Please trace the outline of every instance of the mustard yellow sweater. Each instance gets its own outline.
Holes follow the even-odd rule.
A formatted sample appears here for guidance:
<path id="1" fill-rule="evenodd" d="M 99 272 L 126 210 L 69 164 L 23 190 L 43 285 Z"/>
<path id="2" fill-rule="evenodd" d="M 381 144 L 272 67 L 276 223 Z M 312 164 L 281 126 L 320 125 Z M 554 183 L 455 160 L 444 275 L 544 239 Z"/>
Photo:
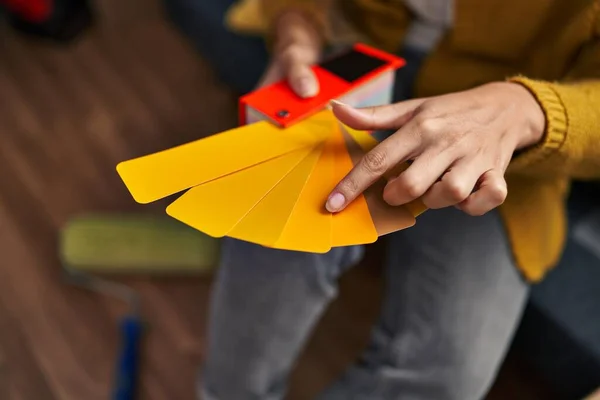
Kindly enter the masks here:
<path id="1" fill-rule="evenodd" d="M 515 156 L 507 172 L 508 196 L 500 210 L 509 238 L 516 263 L 527 279 L 533 282 L 541 280 L 548 270 L 558 262 L 565 242 L 566 230 L 565 202 L 571 179 L 587 180 L 600 178 L 600 0 L 455 0 L 455 25 L 425 62 L 416 83 L 416 96 L 430 96 L 467 89 L 488 82 L 508 79 L 526 86 L 541 104 L 547 118 L 547 127 L 542 143 Z M 398 49 L 411 17 L 402 0 L 340 0 L 340 8 L 345 18 L 375 46 L 392 52 Z M 311 14 L 326 39 L 331 39 L 325 8 L 331 0 L 248 0 L 238 3 L 228 19 L 231 28 L 243 32 L 258 31 L 268 35 L 271 21 L 285 8 L 294 7 Z"/>

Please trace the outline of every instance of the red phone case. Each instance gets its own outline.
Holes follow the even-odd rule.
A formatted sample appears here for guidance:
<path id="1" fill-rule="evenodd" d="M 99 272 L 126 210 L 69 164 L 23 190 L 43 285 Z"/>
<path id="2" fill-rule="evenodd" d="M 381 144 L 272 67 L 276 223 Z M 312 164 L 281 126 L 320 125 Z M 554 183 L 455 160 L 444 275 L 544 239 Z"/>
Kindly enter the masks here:
<path id="1" fill-rule="evenodd" d="M 312 67 L 319 82 L 320 89 L 318 95 L 312 98 L 304 99 L 294 93 L 286 81 L 281 81 L 265 87 L 241 97 L 239 101 L 239 117 L 241 126 L 248 123 L 247 114 L 247 109 L 250 108 L 282 127 L 287 127 L 304 119 L 322 109 L 333 99 L 337 99 L 370 83 L 386 72 L 393 71 L 405 65 L 405 60 L 397 56 L 384 52 L 363 44 L 356 44 L 351 49 L 355 54 L 363 55 L 371 60 L 375 60 L 376 67 L 372 68 L 367 72 L 351 79 L 335 73 L 325 67 L 326 62 Z M 352 64 L 347 67 L 352 68 Z"/>

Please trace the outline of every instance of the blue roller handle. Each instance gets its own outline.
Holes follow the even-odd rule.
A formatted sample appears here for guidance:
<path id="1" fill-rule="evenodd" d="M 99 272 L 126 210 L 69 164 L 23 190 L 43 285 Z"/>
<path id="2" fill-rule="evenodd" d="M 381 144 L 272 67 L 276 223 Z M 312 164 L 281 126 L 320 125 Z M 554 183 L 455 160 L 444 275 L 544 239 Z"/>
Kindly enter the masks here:
<path id="1" fill-rule="evenodd" d="M 116 379 L 113 397 L 114 400 L 134 400 L 136 393 L 136 381 L 138 369 L 138 352 L 142 329 L 142 324 L 138 317 L 134 315 L 128 315 L 121 321 L 122 347 L 118 362 Z"/>

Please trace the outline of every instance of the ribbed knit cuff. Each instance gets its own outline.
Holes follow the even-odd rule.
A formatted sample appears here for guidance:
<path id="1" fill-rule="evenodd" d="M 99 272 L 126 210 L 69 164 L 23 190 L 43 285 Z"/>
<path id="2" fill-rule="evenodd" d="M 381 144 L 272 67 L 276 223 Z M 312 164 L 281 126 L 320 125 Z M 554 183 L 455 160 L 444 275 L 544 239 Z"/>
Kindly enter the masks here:
<path id="1" fill-rule="evenodd" d="M 517 155 L 513 159 L 508 171 L 515 171 L 522 170 L 531 165 L 542 161 L 560 149 L 564 143 L 567 135 L 568 121 L 566 110 L 560 98 L 550 83 L 546 82 L 533 80 L 520 76 L 508 78 L 507 81 L 517 83 L 527 88 L 539 103 L 545 115 L 546 121 L 545 131 L 541 142 L 530 148 L 524 149 Z"/>

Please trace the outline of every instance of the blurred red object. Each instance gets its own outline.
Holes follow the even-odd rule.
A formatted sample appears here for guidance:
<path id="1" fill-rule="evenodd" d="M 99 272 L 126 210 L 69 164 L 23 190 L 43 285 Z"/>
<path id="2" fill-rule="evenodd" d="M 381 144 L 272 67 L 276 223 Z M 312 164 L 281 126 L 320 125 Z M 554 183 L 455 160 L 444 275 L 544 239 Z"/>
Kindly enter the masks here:
<path id="1" fill-rule="evenodd" d="M 92 24 L 92 13 L 88 0 L 0 0 L 0 7 L 6 10 L 10 23 L 17 31 L 40 38 L 44 38 L 62 42 L 69 41 L 77 36 Z"/>
<path id="2" fill-rule="evenodd" d="M 53 4 L 53 0 L 0 0 L 0 3 L 10 12 L 21 17 L 22 18 L 31 22 L 42 22 L 50 17 Z"/>

